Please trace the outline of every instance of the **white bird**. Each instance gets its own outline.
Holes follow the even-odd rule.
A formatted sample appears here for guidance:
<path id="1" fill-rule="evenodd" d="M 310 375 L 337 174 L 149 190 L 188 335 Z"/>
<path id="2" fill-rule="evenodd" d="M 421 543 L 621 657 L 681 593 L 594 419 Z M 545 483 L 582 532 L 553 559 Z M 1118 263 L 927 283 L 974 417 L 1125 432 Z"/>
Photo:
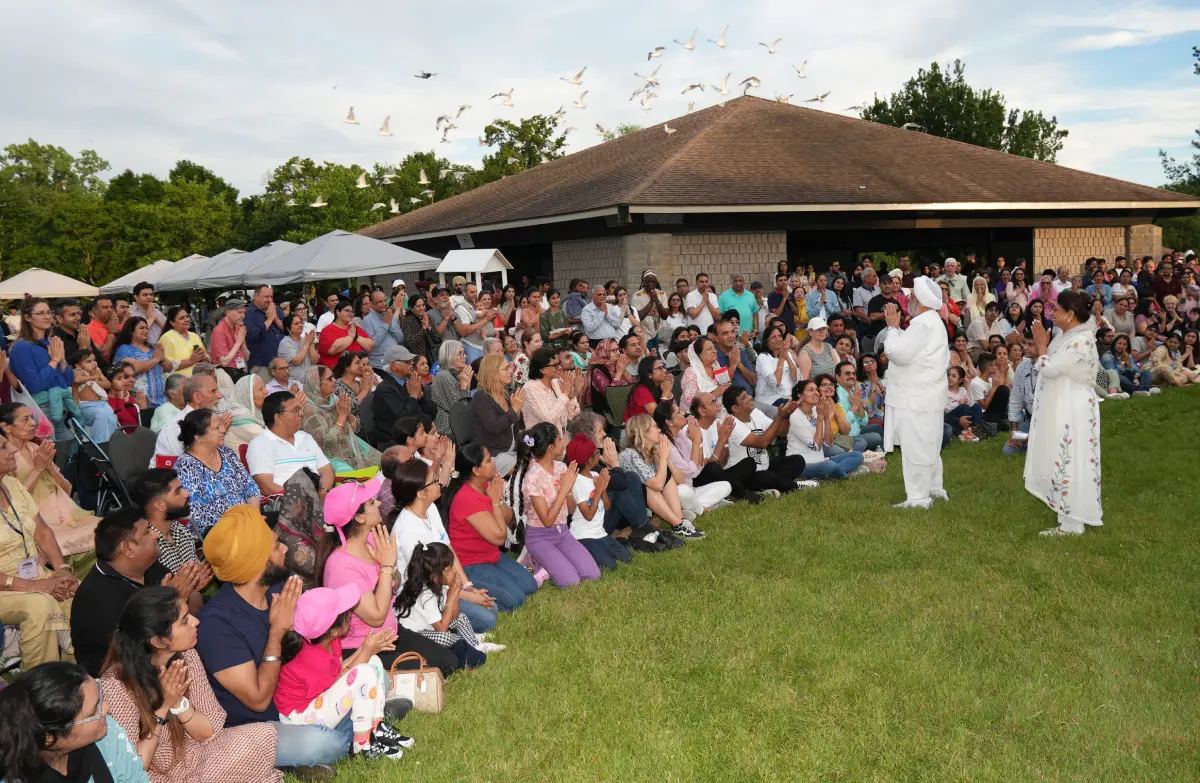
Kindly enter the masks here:
<path id="1" fill-rule="evenodd" d="M 299 174 L 303 172 L 302 166 L 298 163 L 293 163 L 290 165 L 290 169 L 293 174 Z"/>
<path id="2" fill-rule="evenodd" d="M 746 95 L 750 89 L 757 89 L 761 84 L 761 80 L 755 76 L 751 76 L 739 83 L 739 86 L 743 86 L 743 95 Z"/>
<path id="3" fill-rule="evenodd" d="M 460 118 L 464 112 L 473 107 L 464 104 L 459 106 L 456 114 L 455 119 Z"/>
<path id="4" fill-rule="evenodd" d="M 432 77 L 438 74 L 424 71 L 419 71 L 415 76 L 415 78 L 423 79 L 427 80 Z"/>
<path id="5" fill-rule="evenodd" d="M 520 158 L 515 157 L 509 157 L 506 161 L 506 165 L 512 165 L 517 164 L 518 166 L 521 162 Z"/>
<path id="6" fill-rule="evenodd" d="M 308 206 L 316 208 L 324 207 L 328 205 L 323 199 L 322 197 L 318 196 L 314 202 Z"/>
<path id="7" fill-rule="evenodd" d="M 694 102 L 689 102 L 687 109 L 687 113 L 689 114 L 693 112 L 694 108 Z"/>
<path id="8" fill-rule="evenodd" d="M 715 91 L 722 95 L 728 95 L 728 82 L 731 74 L 727 73 L 721 82 L 720 86 L 715 85 L 711 85 Z"/>
<path id="9" fill-rule="evenodd" d="M 292 198 L 285 202 L 285 206 L 292 207 L 298 206 L 297 205 L 297 201 L 293 198 Z"/>
<path id="10" fill-rule="evenodd" d="M 682 46 L 689 51 L 694 51 L 695 49 L 694 40 L 698 31 L 698 27 L 692 34 L 686 43 L 674 38 L 674 42 Z"/>
<path id="11" fill-rule="evenodd" d="M 565 118 L 566 114 L 565 109 L 561 106 L 551 115 L 555 120 L 560 121 Z"/>
<path id="12" fill-rule="evenodd" d="M 374 211 L 378 209 L 385 208 L 388 206 L 381 202 L 376 202 L 370 207 L 369 211 Z"/>
<path id="13" fill-rule="evenodd" d="M 394 197 L 390 201 L 390 207 L 389 211 L 393 214 L 400 214 L 401 210 L 397 201 Z"/>
<path id="14" fill-rule="evenodd" d="M 569 126 L 563 129 L 563 135 L 565 136 L 570 133 L 575 132 L 578 130 L 576 126 Z"/>
<path id="15" fill-rule="evenodd" d="M 381 178 L 384 184 L 392 184 L 395 178 L 395 174 L 389 173 L 384 173 Z"/>
<path id="16" fill-rule="evenodd" d="M 427 198 L 432 201 L 435 193 L 432 189 L 426 189 L 420 193 Z"/>
<path id="17" fill-rule="evenodd" d="M 446 144 L 453 143 L 448 139 L 448 134 L 451 128 L 456 126 L 451 126 L 446 128 L 443 132 L 442 138 L 440 139 L 440 143 Z"/>
<path id="18" fill-rule="evenodd" d="M 489 146 L 488 142 L 486 141 L 485 137 L 481 136 L 479 137 L 478 138 L 478 142 L 479 146 Z"/>
<path id="19" fill-rule="evenodd" d="M 581 85 L 584 72 L 588 69 L 586 65 L 585 67 L 572 77 L 560 77 L 560 79 L 574 85 Z"/>
<path id="20" fill-rule="evenodd" d="M 758 44 L 768 49 L 768 53 L 773 55 L 776 51 L 776 46 L 784 39 L 780 38 L 777 38 L 769 44 L 761 42 Z"/>
<path id="21" fill-rule="evenodd" d="M 812 98 L 806 100 L 805 103 L 824 103 L 825 99 L 831 94 L 831 91 L 827 91 L 826 93 L 818 95 Z"/>
<path id="22" fill-rule="evenodd" d="M 575 108 L 581 109 L 585 109 L 586 107 L 584 100 L 589 91 L 584 91 L 577 100 L 574 104 Z"/>
<path id="23" fill-rule="evenodd" d="M 361 123 L 356 119 L 353 106 L 350 106 L 348 114 L 343 123 L 357 125 Z"/>
<path id="24" fill-rule="evenodd" d="M 854 105 L 842 110 L 845 111 L 864 111 L 867 107 L 864 105 Z"/>
<path id="25" fill-rule="evenodd" d="M 803 79 L 807 77 L 804 72 L 808 61 L 804 60 L 799 67 L 792 65 L 797 74 L 798 78 Z"/>
<path id="26" fill-rule="evenodd" d="M 431 184 L 424 169 L 420 167 L 419 171 L 419 175 L 418 184 L 423 185 L 427 185 Z"/>
<path id="27" fill-rule="evenodd" d="M 452 174 L 452 170 L 448 169 L 443 169 L 439 171 L 439 180 L 444 180 L 448 175 Z"/>
<path id="28" fill-rule="evenodd" d="M 608 134 L 608 130 L 598 123 L 596 123 L 595 128 L 598 136 L 603 137 Z"/>
<path id="29" fill-rule="evenodd" d="M 451 119 L 449 115 L 444 114 L 437 117 L 435 123 L 435 127 L 437 130 L 441 129 L 443 122 L 450 125 Z"/>
<path id="30" fill-rule="evenodd" d="M 652 93 L 648 93 L 643 96 L 640 102 L 641 108 L 645 111 L 649 112 L 652 108 L 650 104 L 653 99 L 657 96 Z"/>
<path id="31" fill-rule="evenodd" d="M 660 46 L 656 47 L 648 53 L 647 59 L 648 61 L 652 58 L 660 58 L 665 50 L 665 47 Z"/>
<path id="32" fill-rule="evenodd" d="M 708 39 L 708 42 L 714 43 L 714 44 L 723 49 L 726 48 L 726 44 L 725 37 L 729 28 L 727 24 L 718 40 Z"/>
<path id="33" fill-rule="evenodd" d="M 364 189 L 370 186 L 367 180 L 367 175 L 364 171 L 358 178 L 356 184 L 356 188 L 360 189 Z"/>
<path id="34" fill-rule="evenodd" d="M 652 70 L 650 74 L 646 76 L 637 73 L 633 74 L 638 77 L 646 80 L 648 86 L 660 86 L 656 76 L 661 67 L 661 65 Z"/>
<path id="35" fill-rule="evenodd" d="M 787 96 L 777 93 L 776 94 L 775 100 L 782 104 L 790 105 L 791 98 L 793 97 L 793 94 L 785 95 Z"/>
<path id="36" fill-rule="evenodd" d="M 706 86 L 701 83 L 691 83 L 681 91 L 681 94 L 685 94 L 693 90 L 700 89 L 698 90 L 704 91 Z"/>
<path id="37" fill-rule="evenodd" d="M 506 92 L 499 92 L 490 97 L 489 100 L 504 96 L 505 100 L 501 103 L 505 106 L 510 107 L 513 107 L 512 95 L 515 89 L 511 88 Z"/>
<path id="38" fill-rule="evenodd" d="M 677 131 L 677 129 L 670 128 L 668 124 L 664 123 L 663 128 L 665 133 L 668 137 Z"/>
<path id="39" fill-rule="evenodd" d="M 378 135 L 383 136 L 391 136 L 393 135 L 389 127 L 390 120 L 390 116 L 386 117 L 378 131 Z"/>
<path id="40" fill-rule="evenodd" d="M 923 132 L 924 128 L 918 124 L 913 122 L 908 122 L 901 125 L 902 129 L 906 130 L 919 131 Z"/>
<path id="41" fill-rule="evenodd" d="M 409 201 L 414 205 L 421 203 L 421 199 L 416 197 L 409 197 Z"/>
<path id="42" fill-rule="evenodd" d="M 545 154 L 541 154 L 540 157 L 540 163 L 544 164 L 549 162 L 548 158 Z"/>
<path id="43" fill-rule="evenodd" d="M 634 100 L 637 96 L 641 94 L 647 89 L 643 86 L 634 91 L 628 101 Z"/>
<path id="44" fill-rule="evenodd" d="M 460 184 L 466 176 L 467 172 L 463 171 L 455 171 L 452 175 Z"/>

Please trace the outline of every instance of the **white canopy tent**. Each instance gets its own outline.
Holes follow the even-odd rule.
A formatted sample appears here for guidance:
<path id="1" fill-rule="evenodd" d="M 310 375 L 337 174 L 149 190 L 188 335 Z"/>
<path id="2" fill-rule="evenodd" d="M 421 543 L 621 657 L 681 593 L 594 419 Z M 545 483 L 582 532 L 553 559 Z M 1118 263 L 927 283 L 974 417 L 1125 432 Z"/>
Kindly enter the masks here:
<path id="1" fill-rule="evenodd" d="M 158 280 L 174 267 L 174 262 L 167 260 L 159 260 L 124 275 L 100 287 L 100 292 L 104 294 L 113 294 L 131 292 L 134 286 L 142 281 L 157 285 Z"/>
<path id="2" fill-rule="evenodd" d="M 230 249 L 209 258 L 195 256 L 180 260 L 171 271 L 161 277 L 155 287 L 162 291 L 171 291 L 190 290 L 207 287 L 202 282 L 211 273 L 222 268 L 231 261 L 245 254 L 241 249 Z"/>
<path id="3" fill-rule="evenodd" d="M 239 289 L 255 285 L 262 281 L 249 272 L 257 267 L 300 246 L 294 243 L 283 240 L 276 240 L 247 253 L 243 253 L 233 258 L 219 268 L 211 270 L 201 279 L 196 281 L 196 287 L 203 288 Z"/>
<path id="4" fill-rule="evenodd" d="M 36 297 L 57 298 L 96 297 L 99 293 L 99 288 L 57 273 L 35 267 L 26 270 L 0 283 L 0 299 L 23 299 L 26 294 Z"/>
<path id="5" fill-rule="evenodd" d="M 244 285 L 264 283 L 278 285 L 325 280 L 380 275 L 396 275 L 435 269 L 438 265 L 438 259 L 393 244 L 340 230 L 334 230 L 284 254 L 276 256 L 246 271 Z"/>
<path id="6" fill-rule="evenodd" d="M 507 271 L 514 268 L 498 249 L 461 249 L 449 251 L 444 259 L 437 267 L 440 285 L 445 286 L 447 274 L 454 275 L 461 274 L 469 276 L 474 274 L 474 281 L 478 287 L 482 287 L 482 275 L 497 272 L 501 273 L 502 285 L 507 285 Z"/>

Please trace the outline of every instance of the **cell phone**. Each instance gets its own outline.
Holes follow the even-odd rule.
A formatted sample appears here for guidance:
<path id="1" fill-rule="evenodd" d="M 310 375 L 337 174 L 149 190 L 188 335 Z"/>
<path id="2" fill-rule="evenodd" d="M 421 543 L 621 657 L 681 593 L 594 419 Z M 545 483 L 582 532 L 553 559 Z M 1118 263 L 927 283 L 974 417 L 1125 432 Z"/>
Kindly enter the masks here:
<path id="1" fill-rule="evenodd" d="M 197 346 L 193 346 L 193 353 L 198 352 L 202 350 L 201 346 L 195 345 Z"/>

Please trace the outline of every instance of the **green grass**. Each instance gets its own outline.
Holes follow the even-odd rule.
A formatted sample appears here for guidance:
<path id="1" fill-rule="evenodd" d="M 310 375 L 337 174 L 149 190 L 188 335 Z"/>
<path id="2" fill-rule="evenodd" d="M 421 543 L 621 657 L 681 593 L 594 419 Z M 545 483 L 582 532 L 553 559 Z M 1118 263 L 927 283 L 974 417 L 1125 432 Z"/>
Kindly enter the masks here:
<path id="1" fill-rule="evenodd" d="M 547 586 L 515 615 L 502 617 L 496 638 L 509 646 L 476 672 L 456 675 L 448 684 L 447 709 L 443 714 L 410 716 L 402 726 L 419 741 L 400 763 L 343 763 L 339 781 L 627 781 L 758 780 L 865 781 L 1182 781 L 1200 778 L 1197 612 L 1200 607 L 1200 569 L 1193 526 L 1200 513 L 1194 466 L 1200 393 L 1170 389 L 1158 397 L 1102 405 L 1105 526 L 1080 538 L 1042 539 L 1036 532 L 1054 525 L 1052 513 L 1022 489 L 1022 458 L 1002 457 L 999 442 L 952 445 L 944 455 L 950 502 L 925 512 L 890 509 L 904 495 L 898 457 L 884 474 L 831 485 L 752 508 L 740 503 L 702 519 L 709 538 L 672 553 L 643 556 L 597 583 L 565 592 Z"/>

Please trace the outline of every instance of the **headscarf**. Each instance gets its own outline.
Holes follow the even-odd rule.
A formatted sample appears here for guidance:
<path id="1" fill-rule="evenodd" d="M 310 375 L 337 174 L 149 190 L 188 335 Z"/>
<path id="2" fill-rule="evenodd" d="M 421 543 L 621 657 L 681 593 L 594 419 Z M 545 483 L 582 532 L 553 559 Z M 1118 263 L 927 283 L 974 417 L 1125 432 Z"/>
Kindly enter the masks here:
<path id="1" fill-rule="evenodd" d="M 322 395 L 320 389 L 320 369 L 314 366 L 306 375 L 303 385 L 303 390 L 310 405 L 322 410 L 328 410 L 335 406 L 337 398 L 336 394 Z"/>
<path id="2" fill-rule="evenodd" d="M 263 382 L 257 375 L 250 373 L 238 380 L 234 387 L 230 402 L 230 411 L 233 417 L 232 425 L 237 426 L 254 424 L 265 430 L 267 428 L 260 409 L 256 408 L 254 404 L 254 381 Z"/>
<path id="3" fill-rule="evenodd" d="M 262 573 L 271 555 L 274 545 L 274 535 L 259 510 L 247 505 L 236 505 L 227 510 L 205 536 L 202 549 L 217 579 L 235 584 L 246 584 Z"/>
<path id="4" fill-rule="evenodd" d="M 607 369 L 611 378 L 615 375 L 615 358 L 614 354 L 617 347 L 616 341 L 610 338 L 606 338 L 599 341 L 593 350 L 589 360 L 590 366 L 601 366 Z"/>
<path id="5" fill-rule="evenodd" d="M 687 352 L 689 363 L 689 368 L 696 374 L 698 386 L 698 391 L 708 393 L 718 388 L 717 382 L 704 371 L 703 364 L 695 350 L 695 344 L 698 340 L 688 345 Z"/>

